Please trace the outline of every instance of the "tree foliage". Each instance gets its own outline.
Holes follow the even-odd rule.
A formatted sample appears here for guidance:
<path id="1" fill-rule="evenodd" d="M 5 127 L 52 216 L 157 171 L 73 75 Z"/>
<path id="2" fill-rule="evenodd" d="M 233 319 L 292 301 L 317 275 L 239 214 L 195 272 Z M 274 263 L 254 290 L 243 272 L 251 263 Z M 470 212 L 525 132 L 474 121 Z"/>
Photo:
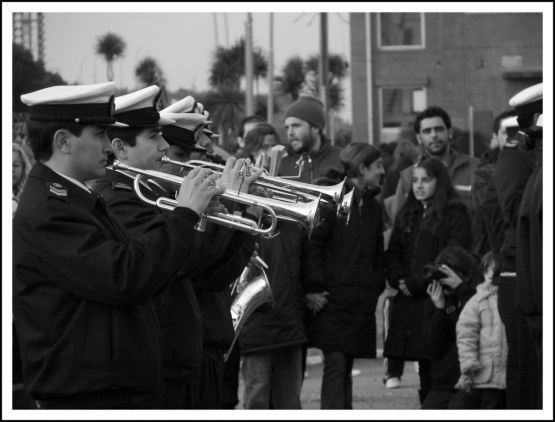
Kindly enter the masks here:
<path id="1" fill-rule="evenodd" d="M 212 90 L 207 96 L 205 105 L 211 114 L 214 125 L 222 136 L 225 144 L 230 136 L 237 132 L 237 126 L 244 114 L 245 95 L 241 88 L 241 83 L 245 75 L 245 39 L 241 39 L 229 48 L 218 47 L 214 53 L 208 81 Z M 267 76 L 268 64 L 261 48 L 253 48 L 253 73 L 256 80 Z"/>
<path id="2" fill-rule="evenodd" d="M 46 70 L 42 62 L 34 60 L 32 54 L 26 49 L 20 45 L 12 43 L 13 53 L 13 58 L 12 67 L 13 71 L 12 78 L 12 90 L 13 112 L 21 112 L 26 110 L 25 105 L 20 101 L 20 95 L 31 92 L 51 86 L 58 85 L 67 85 L 67 82 L 57 73 L 52 73 Z"/>
<path id="3" fill-rule="evenodd" d="M 161 99 L 161 105 L 167 105 L 168 103 L 166 88 L 167 81 L 162 69 L 154 58 L 150 57 L 143 58 L 135 68 L 135 75 L 143 87 L 154 85 L 159 86 L 162 92 Z"/>
<path id="4" fill-rule="evenodd" d="M 301 93 L 309 93 L 317 97 L 320 91 L 318 74 L 319 70 L 319 55 L 312 55 L 305 61 L 298 56 L 294 56 L 288 60 L 282 70 L 282 74 L 275 78 L 282 94 L 286 95 L 290 95 L 293 101 L 297 99 Z M 338 110 L 342 107 L 343 95 L 343 90 L 340 84 L 347 75 L 349 65 L 340 55 L 335 54 L 328 57 L 329 61 L 328 84 L 329 89 L 330 109 Z"/>
<path id="5" fill-rule="evenodd" d="M 95 48 L 96 54 L 103 55 L 107 63 L 107 77 L 109 81 L 113 81 L 114 78 L 113 63 L 117 58 L 124 56 L 124 52 L 126 47 L 126 44 L 122 38 L 116 34 L 109 32 L 104 35 L 97 38 L 97 43 Z"/>

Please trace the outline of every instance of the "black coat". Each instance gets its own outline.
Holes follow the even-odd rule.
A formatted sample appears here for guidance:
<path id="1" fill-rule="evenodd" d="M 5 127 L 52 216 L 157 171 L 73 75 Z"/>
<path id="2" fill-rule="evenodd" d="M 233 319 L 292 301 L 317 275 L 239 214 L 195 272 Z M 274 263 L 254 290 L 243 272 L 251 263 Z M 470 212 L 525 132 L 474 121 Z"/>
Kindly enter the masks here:
<path id="1" fill-rule="evenodd" d="M 502 271 L 510 271 L 512 272 L 516 270 L 516 231 L 519 209 L 526 184 L 534 168 L 534 160 L 532 155 L 527 151 L 522 150 L 517 147 L 513 147 L 505 146 L 500 152 L 497 161 L 493 177 L 499 203 L 504 222 L 502 237 L 501 253 L 503 258 L 502 267 Z"/>
<path id="2" fill-rule="evenodd" d="M 210 238 L 197 232 L 189 240 L 195 247 L 187 260 L 183 260 L 182 269 L 175 278 L 156 298 L 156 307 L 160 319 L 163 349 L 163 377 L 183 380 L 191 383 L 198 382 L 200 364 L 202 359 L 203 335 L 203 322 L 201 310 L 191 280 L 192 276 L 208 285 L 225 283 L 229 284 L 247 262 L 253 249 L 252 239 L 250 248 L 242 249 L 241 245 L 233 244 L 232 253 L 224 254 L 233 233 L 227 229 L 225 234 L 218 238 Z M 95 191 L 103 196 L 108 206 L 127 228 L 133 237 L 139 236 L 148 229 L 151 224 L 158 219 L 168 217 L 168 213 L 145 203 L 137 197 L 132 187 L 133 178 L 116 171 L 107 170 L 106 179 L 96 184 Z M 146 185 L 142 192 L 150 199 L 156 199 L 158 192 L 150 191 Z M 242 254 L 243 258 L 236 263 L 237 253 Z"/>
<path id="3" fill-rule="evenodd" d="M 305 162 L 300 177 L 292 179 L 307 183 L 315 183 L 318 178 L 325 176 L 331 171 L 341 174 L 345 170 L 339 158 L 341 150 L 339 147 L 332 145 L 330 140 L 324 136 L 322 140 L 321 148 L 317 151 L 313 151 L 309 152 L 310 162 Z M 299 174 L 299 170 L 295 165 L 301 155 L 296 153 L 288 146 L 287 151 L 288 155 L 281 160 L 279 171 L 279 176 L 295 176 Z"/>
<path id="4" fill-rule="evenodd" d="M 405 279 L 406 285 L 413 296 L 406 296 L 400 291 L 394 298 L 392 304 L 390 324 L 386 341 L 384 347 L 384 356 L 407 360 L 429 359 L 429 351 L 425 344 L 426 328 L 424 316 L 425 303 L 429 299 L 426 291 L 427 283 L 421 273 L 424 265 L 433 263 L 440 251 L 447 246 L 456 245 L 469 250 L 472 240 L 470 218 L 464 205 L 458 201 L 447 205 L 443 221 L 434 234 L 421 226 L 424 218 L 423 207 L 414 221 L 413 227 L 401 227 L 396 224 L 393 229 L 389 246 L 386 255 L 389 283 L 394 288 L 398 288 L 400 279 Z"/>
<path id="5" fill-rule="evenodd" d="M 41 399 L 112 390 L 151 393 L 155 399 L 159 385 L 161 360 L 159 323 L 152 299 L 171 280 L 191 251 L 190 243 L 198 217 L 191 209 L 178 208 L 167 218 L 157 220 L 146 233 L 133 240 L 97 197 L 37 162 L 32 169 L 13 220 L 13 311 L 20 344 L 25 386 L 35 398 Z"/>
<path id="6" fill-rule="evenodd" d="M 306 343 L 306 339 L 304 323 L 304 294 L 301 283 L 301 272 L 304 259 L 303 255 L 306 238 L 306 234 L 296 222 L 280 221 L 277 227 L 279 233 L 276 237 L 268 239 L 260 239 L 259 255 L 268 265 L 267 276 L 273 293 L 275 305 L 271 310 L 262 307 L 255 311 L 246 321 L 239 338 L 241 353 L 245 354 L 259 352 Z"/>
<path id="7" fill-rule="evenodd" d="M 376 330 L 375 311 L 378 298 L 385 287 L 382 206 L 373 198 L 376 192 L 363 194 L 356 190 L 350 220 L 347 226 L 344 221 L 330 217 L 319 227 L 315 229 L 309 242 L 308 272 L 305 278 L 305 291 L 310 292 L 329 291 L 328 302 L 323 309 L 314 316 L 308 312 L 306 324 L 309 343 L 313 346 L 326 350 L 338 351 L 362 358 L 372 358 L 376 356 Z"/>
<path id="8" fill-rule="evenodd" d="M 426 343 L 430 353 L 430 362 L 431 390 L 440 391 L 449 391 L 456 392 L 454 387 L 458 380 L 460 375 L 457 345 L 456 342 L 456 324 L 460 313 L 465 304 L 475 292 L 475 288 L 468 282 L 462 282 L 455 290 L 453 294 L 445 296 L 445 309 L 437 309 L 430 299 L 427 300 L 425 311 L 425 323 L 428 327 L 428 331 Z"/>

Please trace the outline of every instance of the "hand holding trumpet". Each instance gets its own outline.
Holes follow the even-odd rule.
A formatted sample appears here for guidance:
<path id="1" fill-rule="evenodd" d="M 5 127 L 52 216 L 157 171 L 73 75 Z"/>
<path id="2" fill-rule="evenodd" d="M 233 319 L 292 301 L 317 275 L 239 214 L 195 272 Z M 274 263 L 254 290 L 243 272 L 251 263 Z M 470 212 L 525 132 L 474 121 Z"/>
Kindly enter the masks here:
<path id="1" fill-rule="evenodd" d="M 250 166 L 250 160 L 241 158 L 229 157 L 226 163 L 222 173 L 221 183 L 231 190 L 242 193 L 247 193 L 251 184 L 260 176 L 263 171 L 263 167 L 254 167 Z"/>
<path id="2" fill-rule="evenodd" d="M 208 169 L 196 168 L 187 174 L 182 180 L 177 199 L 178 206 L 190 208 L 200 216 L 210 203 L 212 198 L 225 192 L 225 186 L 218 186 L 216 182 L 220 175 L 214 174 Z"/>

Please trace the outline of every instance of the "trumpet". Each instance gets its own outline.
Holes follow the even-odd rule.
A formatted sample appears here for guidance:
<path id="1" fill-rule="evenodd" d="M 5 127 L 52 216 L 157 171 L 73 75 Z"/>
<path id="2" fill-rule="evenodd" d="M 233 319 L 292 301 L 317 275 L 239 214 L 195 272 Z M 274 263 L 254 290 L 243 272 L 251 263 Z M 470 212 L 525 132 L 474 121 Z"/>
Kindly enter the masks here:
<path id="1" fill-rule="evenodd" d="M 315 185 L 274 176 L 269 176 L 265 170 L 266 174 L 261 174 L 252 184 L 262 188 L 273 198 L 278 198 L 282 201 L 286 201 L 296 203 L 309 203 L 319 198 L 321 205 L 329 207 L 335 208 L 337 217 L 349 220 L 353 196 L 353 192 L 345 193 L 345 186 L 346 178 L 338 184 L 330 186 Z M 165 156 L 160 160 L 164 163 L 168 163 L 191 169 L 198 167 L 207 168 L 215 172 L 222 172 L 225 166 L 201 160 L 190 160 L 186 162 L 175 161 Z M 250 169 L 247 167 L 247 173 Z"/>
<path id="2" fill-rule="evenodd" d="M 218 213 L 211 215 L 202 214 L 197 229 L 203 231 L 207 222 L 213 223 L 265 237 L 272 237 L 276 229 L 278 219 L 298 222 L 304 226 L 310 234 L 315 226 L 320 223 L 319 199 L 304 203 L 293 204 L 270 198 L 266 198 L 229 189 L 220 195 L 233 202 L 261 208 L 263 212 L 258 223 L 246 218 L 232 214 Z M 140 182 L 144 177 L 162 180 L 180 186 L 184 178 L 155 170 L 145 170 L 129 166 L 116 160 L 112 165 L 113 170 L 119 169 L 136 173 L 134 180 L 134 190 L 138 197 L 143 201 L 151 205 L 168 210 L 173 210 L 178 204 L 177 200 L 166 197 L 159 197 L 155 201 L 145 197 L 141 191 Z M 264 212 L 270 217 L 270 224 L 263 227 L 262 223 Z"/>

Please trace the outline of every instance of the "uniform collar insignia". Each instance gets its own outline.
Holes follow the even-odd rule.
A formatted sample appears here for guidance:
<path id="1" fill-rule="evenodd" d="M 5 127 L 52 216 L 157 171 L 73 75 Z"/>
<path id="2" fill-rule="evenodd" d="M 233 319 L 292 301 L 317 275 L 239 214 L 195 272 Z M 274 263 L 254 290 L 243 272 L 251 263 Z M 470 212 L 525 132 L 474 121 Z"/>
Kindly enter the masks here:
<path id="1" fill-rule="evenodd" d="M 68 193 L 67 189 L 65 188 L 60 184 L 56 182 L 52 182 L 54 183 L 49 183 L 49 189 L 50 193 L 56 196 L 61 197 L 67 197 Z"/>

